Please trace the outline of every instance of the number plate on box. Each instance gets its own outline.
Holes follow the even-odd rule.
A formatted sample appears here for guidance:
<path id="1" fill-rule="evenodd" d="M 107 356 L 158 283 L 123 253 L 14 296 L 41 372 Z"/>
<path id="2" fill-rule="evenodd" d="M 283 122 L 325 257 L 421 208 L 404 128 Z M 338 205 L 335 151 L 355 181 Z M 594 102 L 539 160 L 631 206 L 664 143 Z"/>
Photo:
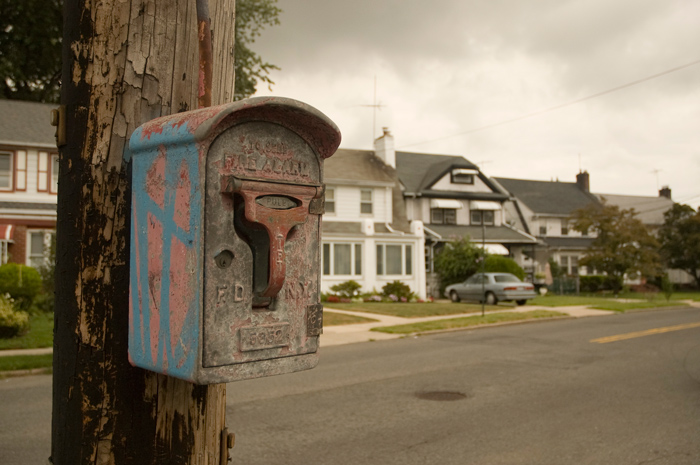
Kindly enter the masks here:
<path id="1" fill-rule="evenodd" d="M 240 329 L 240 351 L 251 351 L 288 346 L 289 344 L 289 323 L 255 326 L 244 327 Z"/>

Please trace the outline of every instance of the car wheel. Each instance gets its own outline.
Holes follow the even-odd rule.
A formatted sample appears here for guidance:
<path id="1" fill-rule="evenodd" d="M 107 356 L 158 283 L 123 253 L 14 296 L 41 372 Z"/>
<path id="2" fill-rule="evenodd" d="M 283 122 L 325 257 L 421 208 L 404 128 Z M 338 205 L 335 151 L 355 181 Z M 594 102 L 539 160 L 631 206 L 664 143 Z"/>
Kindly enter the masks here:
<path id="1" fill-rule="evenodd" d="M 450 298 L 452 302 L 456 302 L 455 303 L 460 301 L 460 299 L 456 291 L 452 290 L 450 293 Z"/>
<path id="2" fill-rule="evenodd" d="M 485 301 L 487 305 L 496 305 L 498 301 L 495 295 L 491 292 L 487 292 L 485 296 Z"/>
<path id="3" fill-rule="evenodd" d="M 521 300 L 517 300 L 516 303 L 517 305 L 522 306 L 526 304 L 527 302 L 526 298 Z"/>

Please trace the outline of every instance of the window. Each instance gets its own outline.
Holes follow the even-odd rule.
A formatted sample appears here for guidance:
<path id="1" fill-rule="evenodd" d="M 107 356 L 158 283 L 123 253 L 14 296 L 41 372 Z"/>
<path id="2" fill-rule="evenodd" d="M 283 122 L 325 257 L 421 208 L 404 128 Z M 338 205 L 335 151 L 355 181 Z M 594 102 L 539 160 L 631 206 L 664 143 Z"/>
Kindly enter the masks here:
<path id="1" fill-rule="evenodd" d="M 563 271 L 568 275 L 577 276 L 578 274 L 578 256 L 574 255 L 561 255 L 560 258 L 560 265 Z"/>
<path id="2" fill-rule="evenodd" d="M 412 262 L 413 258 L 412 249 L 412 245 L 408 244 L 378 244 L 376 248 L 377 256 L 377 275 L 412 275 Z"/>
<path id="3" fill-rule="evenodd" d="M 49 189 L 49 180 L 50 158 L 49 153 L 41 151 L 38 154 L 37 179 L 37 192 L 47 192 Z"/>
<path id="4" fill-rule="evenodd" d="M 13 186 L 13 160 L 14 154 L 11 152 L 0 152 L 0 190 L 12 190 Z"/>
<path id="5" fill-rule="evenodd" d="M 581 232 L 582 236 L 584 236 L 584 237 L 589 235 L 589 233 L 588 229 L 586 229 Z"/>
<path id="6" fill-rule="evenodd" d="M 335 197 L 334 192 L 335 192 L 334 188 L 326 188 L 325 195 L 325 213 L 335 213 Z"/>
<path id="7" fill-rule="evenodd" d="M 50 192 L 55 194 L 58 190 L 59 163 L 58 154 L 51 154 L 50 175 Z"/>
<path id="8" fill-rule="evenodd" d="M 471 210 L 471 225 L 481 225 L 483 220 L 483 225 L 494 225 L 494 212 L 490 210 Z"/>
<path id="9" fill-rule="evenodd" d="M 562 236 L 568 235 L 569 230 L 568 227 L 568 221 L 566 220 L 562 220 L 561 223 L 561 235 L 564 235 Z"/>
<path id="10" fill-rule="evenodd" d="M 37 268 L 45 264 L 48 259 L 50 246 L 53 239 L 53 231 L 38 231 L 34 230 L 28 232 L 27 263 L 30 266 Z"/>
<path id="11" fill-rule="evenodd" d="M 362 275 L 362 244 L 338 243 L 323 243 L 323 274 L 327 276 L 339 276 Z"/>
<path id="12" fill-rule="evenodd" d="M 372 206 L 372 189 L 361 189 L 361 195 L 360 214 L 372 214 L 373 211 Z"/>
<path id="13" fill-rule="evenodd" d="M 455 184 L 467 184 L 474 185 L 474 176 L 477 170 L 469 169 L 453 169 L 451 173 L 451 182 Z"/>
<path id="14" fill-rule="evenodd" d="M 539 234 L 542 236 L 546 236 L 547 234 L 547 227 L 546 225 L 543 225 L 539 226 Z"/>
<path id="15" fill-rule="evenodd" d="M 431 224 L 456 224 L 456 209 L 433 208 L 431 211 Z"/>

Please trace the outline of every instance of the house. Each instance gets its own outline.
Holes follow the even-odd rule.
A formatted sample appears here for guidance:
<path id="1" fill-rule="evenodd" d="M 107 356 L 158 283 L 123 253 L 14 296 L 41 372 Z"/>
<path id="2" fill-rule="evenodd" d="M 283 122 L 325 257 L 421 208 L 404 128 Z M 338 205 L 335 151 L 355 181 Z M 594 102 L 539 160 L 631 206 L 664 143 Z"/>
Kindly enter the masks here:
<path id="1" fill-rule="evenodd" d="M 538 240 L 534 237 L 508 223 L 503 206 L 508 197 L 495 183 L 481 172 L 477 166 L 461 156 L 441 155 L 395 151 L 393 137 L 386 128 L 383 135 L 375 142 L 375 153 L 388 165 L 396 168 L 403 189 L 402 193 L 406 210 L 406 219 L 410 222 L 421 222 L 424 226 L 425 235 L 426 277 L 429 295 L 439 296 L 439 280 L 434 269 L 434 256 L 448 242 L 467 237 L 490 253 L 511 256 L 522 266 L 527 264 L 528 258 L 527 250 L 532 249 Z"/>
<path id="2" fill-rule="evenodd" d="M 36 266 L 43 262 L 55 230 L 58 180 L 58 153 L 54 136 L 55 130 L 50 123 L 50 112 L 56 105 L 0 99 L 0 263 L 13 262 Z"/>
<path id="3" fill-rule="evenodd" d="M 398 280 L 406 284 L 421 298 L 426 298 L 425 268 L 423 251 L 425 242 L 422 221 L 408 221 L 400 184 L 395 168 L 377 155 L 376 151 L 340 149 L 324 162 L 324 181 L 326 185 L 325 208 L 322 231 L 322 248 L 323 264 L 321 290 L 327 293 L 332 286 L 350 280 L 358 281 L 365 292 L 378 291 L 387 283 Z"/>
<path id="4" fill-rule="evenodd" d="M 637 196 L 613 194 L 595 194 L 600 200 L 605 202 L 610 205 L 618 206 L 622 210 L 627 210 L 634 209 L 636 217 L 649 228 L 652 232 L 656 232 L 664 222 L 664 214 L 673 207 L 674 203 L 671 197 L 671 189 L 667 186 L 660 189 L 657 197 L 651 196 Z"/>
<path id="5" fill-rule="evenodd" d="M 544 273 L 549 259 L 555 260 L 566 274 L 574 276 L 584 274 L 586 270 L 579 267 L 579 260 L 593 242 L 594 233 L 573 231 L 570 219 L 574 211 L 594 203 L 599 203 L 598 197 L 590 192 L 589 175 L 585 170 L 577 175 L 576 182 L 540 181 L 495 177 L 494 181 L 510 194 L 506 207 L 507 217 L 511 218 L 514 224 L 521 227 L 528 233 L 538 238 L 539 242 L 533 250 L 530 272 L 535 274 Z"/>

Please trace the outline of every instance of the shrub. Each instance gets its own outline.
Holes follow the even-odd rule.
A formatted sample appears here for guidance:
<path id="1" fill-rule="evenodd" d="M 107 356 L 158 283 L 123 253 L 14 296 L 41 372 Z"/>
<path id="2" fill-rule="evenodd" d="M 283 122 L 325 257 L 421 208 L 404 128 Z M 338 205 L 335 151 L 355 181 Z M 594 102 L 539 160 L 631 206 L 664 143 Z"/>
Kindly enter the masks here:
<path id="1" fill-rule="evenodd" d="M 331 303 L 337 303 L 341 301 L 340 297 L 339 297 L 335 295 L 328 295 L 326 301 L 326 302 Z"/>
<path id="2" fill-rule="evenodd" d="M 522 280 L 525 278 L 525 272 L 513 259 L 498 255 L 488 255 L 485 260 L 484 269 L 485 267 L 486 272 L 501 272 L 510 273 Z"/>
<path id="3" fill-rule="evenodd" d="M 668 274 L 664 274 L 661 278 L 661 289 L 663 293 L 666 300 L 669 301 L 674 291 L 674 285 L 670 280 Z"/>
<path id="4" fill-rule="evenodd" d="M 334 285 L 330 287 L 331 290 L 339 295 L 339 296 L 349 298 L 354 297 L 356 293 L 360 290 L 362 286 L 357 282 L 353 280 L 350 280 L 345 282 Z"/>
<path id="5" fill-rule="evenodd" d="M 15 263 L 8 263 L 0 266 L 0 294 L 8 294 L 13 298 L 18 309 L 26 311 L 30 308 L 35 297 L 41 291 L 42 285 L 41 277 L 37 270 L 31 267 Z"/>
<path id="6" fill-rule="evenodd" d="M 0 338 L 10 338 L 24 334 L 29 328 L 29 317 L 27 313 L 15 309 L 11 298 L 7 296 L 0 296 Z"/>
<path id="7" fill-rule="evenodd" d="M 409 286 L 404 283 L 397 280 L 386 284 L 382 289 L 383 295 L 392 299 L 392 301 L 397 301 L 404 297 L 407 300 L 411 298 L 413 294 Z"/>

